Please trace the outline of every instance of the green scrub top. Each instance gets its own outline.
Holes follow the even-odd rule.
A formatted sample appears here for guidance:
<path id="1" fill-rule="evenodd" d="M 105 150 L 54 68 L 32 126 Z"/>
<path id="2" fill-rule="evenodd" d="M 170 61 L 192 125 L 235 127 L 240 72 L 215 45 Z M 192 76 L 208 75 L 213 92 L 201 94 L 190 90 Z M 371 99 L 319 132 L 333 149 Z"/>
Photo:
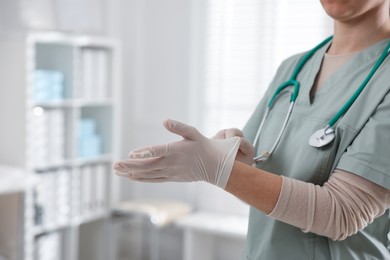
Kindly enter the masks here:
<path id="1" fill-rule="evenodd" d="M 303 68 L 298 77 L 301 84 L 299 95 L 289 122 L 281 140 L 275 151 L 268 161 L 257 163 L 257 167 L 276 174 L 320 185 L 327 181 L 335 168 L 345 170 L 361 176 L 390 190 L 390 93 L 390 57 L 387 58 L 375 74 L 359 97 L 343 117 L 335 124 L 335 140 L 327 146 L 320 148 L 311 147 L 308 143 L 309 137 L 317 130 L 324 128 L 329 121 L 354 93 L 377 61 L 390 39 L 386 39 L 377 43 L 358 53 L 329 78 L 315 95 L 313 103 L 310 98 L 310 91 L 321 65 L 322 59 L 330 43 L 319 49 Z M 390 259 L 389 245 L 389 209 L 383 215 L 377 218 L 363 230 L 341 241 L 337 241 L 312 233 L 304 233 L 301 229 L 273 219 L 252 207 L 250 213 L 246 248 L 242 259 L 255 260 L 313 259 L 318 260 L 342 259 Z M 277 87 L 289 79 L 302 54 L 298 54 L 284 61 L 278 71 L 264 97 L 244 128 L 244 134 L 249 141 L 253 141 L 269 100 Z M 270 149 L 276 139 L 288 109 L 292 88 L 288 88 L 280 94 L 267 119 L 257 147 L 257 154 Z"/>

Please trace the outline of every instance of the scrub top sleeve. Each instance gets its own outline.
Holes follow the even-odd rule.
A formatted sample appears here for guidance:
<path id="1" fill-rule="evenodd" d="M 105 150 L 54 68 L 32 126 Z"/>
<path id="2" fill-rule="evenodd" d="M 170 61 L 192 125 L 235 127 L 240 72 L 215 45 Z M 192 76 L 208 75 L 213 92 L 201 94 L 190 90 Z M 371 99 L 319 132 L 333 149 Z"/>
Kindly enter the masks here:
<path id="1" fill-rule="evenodd" d="M 375 183 L 387 189 L 390 189 L 390 117 L 390 94 L 387 94 L 381 103 L 370 118 L 343 155 L 342 155 L 336 168 L 351 172 Z"/>

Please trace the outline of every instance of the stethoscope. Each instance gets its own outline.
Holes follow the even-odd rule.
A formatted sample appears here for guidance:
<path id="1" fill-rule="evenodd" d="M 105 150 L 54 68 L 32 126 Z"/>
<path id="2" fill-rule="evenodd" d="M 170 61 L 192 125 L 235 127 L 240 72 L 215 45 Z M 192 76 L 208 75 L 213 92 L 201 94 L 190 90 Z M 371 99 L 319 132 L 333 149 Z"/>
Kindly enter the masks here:
<path id="1" fill-rule="evenodd" d="M 269 113 L 281 91 L 290 86 L 294 87 L 293 93 L 291 94 L 289 107 L 281 129 L 273 145 L 269 151 L 266 151 L 252 159 L 256 162 L 266 161 L 273 153 L 281 139 L 281 138 L 292 113 L 294 105 L 299 93 L 300 83 L 296 78 L 305 64 L 314 54 L 318 50 L 333 39 L 333 35 L 323 41 L 304 55 L 295 68 L 289 80 L 283 83 L 278 87 L 268 103 L 266 110 L 255 137 L 253 144 L 255 148 L 260 136 Z M 346 103 L 342 107 L 329 121 L 325 128 L 323 128 L 313 133 L 309 139 L 309 144 L 314 147 L 323 147 L 332 142 L 335 137 L 334 125 L 348 110 L 356 100 L 368 83 L 369 81 L 386 58 L 390 51 L 390 42 L 389 42 L 379 59 L 359 87 Z"/>

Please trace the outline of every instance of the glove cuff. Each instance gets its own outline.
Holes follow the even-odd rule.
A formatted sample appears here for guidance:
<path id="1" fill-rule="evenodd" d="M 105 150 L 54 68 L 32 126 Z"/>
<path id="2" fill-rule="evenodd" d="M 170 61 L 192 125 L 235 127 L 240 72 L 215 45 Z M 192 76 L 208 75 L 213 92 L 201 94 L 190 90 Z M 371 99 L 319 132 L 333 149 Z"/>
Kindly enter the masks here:
<path id="1" fill-rule="evenodd" d="M 219 174 L 216 175 L 215 185 L 223 189 L 225 189 L 227 185 L 232 170 L 236 155 L 238 151 L 240 144 L 240 138 L 238 137 L 234 137 L 232 138 L 221 140 L 217 140 L 216 144 L 221 151 L 222 152 L 223 150 L 224 157 L 221 163 L 220 168 L 218 171 Z"/>

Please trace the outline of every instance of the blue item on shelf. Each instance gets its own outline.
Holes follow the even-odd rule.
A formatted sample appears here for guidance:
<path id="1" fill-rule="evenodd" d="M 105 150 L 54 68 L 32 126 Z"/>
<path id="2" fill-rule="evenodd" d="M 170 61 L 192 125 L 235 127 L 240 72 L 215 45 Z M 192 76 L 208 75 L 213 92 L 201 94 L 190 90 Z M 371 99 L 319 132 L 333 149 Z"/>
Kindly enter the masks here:
<path id="1" fill-rule="evenodd" d="M 79 127 L 79 136 L 82 137 L 86 137 L 97 134 L 96 133 L 96 122 L 94 119 L 88 118 L 83 118 L 80 120 Z"/>
<path id="2" fill-rule="evenodd" d="M 34 100 L 39 102 L 42 101 L 59 100 L 64 98 L 64 75 L 62 72 L 53 70 L 36 70 L 34 73 Z"/>
<path id="3" fill-rule="evenodd" d="M 94 119 L 90 118 L 82 118 L 79 124 L 79 153 L 78 153 L 80 157 L 90 157 L 97 156 L 101 154 L 102 154 L 102 141 L 101 137 L 96 134 L 96 122 Z"/>
<path id="4" fill-rule="evenodd" d="M 102 141 L 100 137 L 96 135 L 93 135 L 89 136 L 84 136 L 80 137 L 80 142 L 79 153 L 80 157 L 91 157 L 96 156 L 101 154 Z"/>

